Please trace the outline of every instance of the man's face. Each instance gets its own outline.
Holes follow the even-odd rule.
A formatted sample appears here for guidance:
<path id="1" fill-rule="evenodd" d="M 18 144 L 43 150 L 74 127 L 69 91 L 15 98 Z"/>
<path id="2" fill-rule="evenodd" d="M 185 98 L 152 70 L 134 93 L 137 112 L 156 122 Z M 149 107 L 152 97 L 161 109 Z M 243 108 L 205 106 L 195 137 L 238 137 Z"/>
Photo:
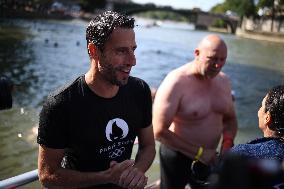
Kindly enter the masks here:
<path id="1" fill-rule="evenodd" d="M 199 63 L 200 69 L 200 74 L 207 78 L 213 78 L 220 72 L 222 68 L 225 64 L 227 56 L 227 49 L 225 45 L 222 44 L 215 47 L 212 45 L 198 49 L 196 51 L 196 56 Z"/>
<path id="2" fill-rule="evenodd" d="M 100 59 L 98 66 L 98 71 L 104 79 L 114 85 L 122 86 L 126 84 L 128 80 L 132 66 L 136 66 L 136 60 L 134 52 L 137 46 L 135 40 L 135 34 L 133 29 L 126 28 L 122 28 L 118 27 L 119 28 L 114 29 L 110 37 L 107 41 L 102 51 L 100 51 L 100 55 L 99 59 Z"/>

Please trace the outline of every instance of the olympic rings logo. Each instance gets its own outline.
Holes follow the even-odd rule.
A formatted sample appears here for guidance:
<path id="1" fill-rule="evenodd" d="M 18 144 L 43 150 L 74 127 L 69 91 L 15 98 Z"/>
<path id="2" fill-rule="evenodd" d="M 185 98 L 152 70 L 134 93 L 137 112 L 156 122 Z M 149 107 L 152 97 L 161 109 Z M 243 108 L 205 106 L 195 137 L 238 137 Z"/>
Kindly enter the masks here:
<path id="1" fill-rule="evenodd" d="M 125 150 L 125 147 L 121 147 L 121 148 L 116 149 L 113 151 L 109 153 L 109 158 L 112 158 L 113 159 L 122 155 Z"/>

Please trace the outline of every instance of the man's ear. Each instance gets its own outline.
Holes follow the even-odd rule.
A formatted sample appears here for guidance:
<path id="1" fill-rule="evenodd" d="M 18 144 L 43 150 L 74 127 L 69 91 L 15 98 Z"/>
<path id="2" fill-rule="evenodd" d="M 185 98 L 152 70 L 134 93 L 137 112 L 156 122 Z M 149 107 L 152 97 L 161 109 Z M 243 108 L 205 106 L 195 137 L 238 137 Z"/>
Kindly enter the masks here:
<path id="1" fill-rule="evenodd" d="M 271 115 L 269 111 L 268 110 L 265 116 L 265 124 L 269 126 L 271 124 L 272 120 L 272 119 Z"/>
<path id="2" fill-rule="evenodd" d="M 200 52 L 199 49 L 195 49 L 194 51 L 195 57 L 199 56 Z"/>
<path id="3" fill-rule="evenodd" d="M 92 43 L 89 43 L 88 45 L 88 49 L 90 57 L 95 59 L 98 55 L 98 50 L 96 46 Z"/>

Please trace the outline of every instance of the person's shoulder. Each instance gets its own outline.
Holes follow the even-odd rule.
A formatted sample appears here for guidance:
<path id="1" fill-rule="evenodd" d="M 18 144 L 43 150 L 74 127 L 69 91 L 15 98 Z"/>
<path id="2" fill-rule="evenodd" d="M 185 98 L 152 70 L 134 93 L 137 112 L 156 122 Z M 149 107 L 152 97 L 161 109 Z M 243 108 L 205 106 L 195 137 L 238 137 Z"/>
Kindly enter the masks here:
<path id="1" fill-rule="evenodd" d="M 137 86 L 140 87 L 138 86 L 142 87 L 140 86 L 146 86 L 144 85 L 148 86 L 147 82 L 140 78 L 132 76 L 130 76 L 128 82 L 129 85 Z"/>
<path id="2" fill-rule="evenodd" d="M 137 90 L 139 91 L 143 90 L 147 89 L 145 90 L 150 90 L 150 88 L 147 82 L 140 78 L 136 77 L 130 76 L 128 80 L 128 85 L 127 83 L 128 88 L 129 88 L 133 90 Z"/>
<path id="3" fill-rule="evenodd" d="M 224 72 L 220 72 L 216 77 L 216 78 L 215 82 L 216 81 L 221 84 L 222 84 L 223 87 L 229 87 L 230 89 L 231 85 L 231 80 L 229 76 L 225 73 Z"/>
<path id="4" fill-rule="evenodd" d="M 247 151 L 247 148 L 250 147 L 251 144 L 238 144 L 234 146 L 230 149 L 230 152 L 237 153 L 243 151 Z"/>
<path id="5" fill-rule="evenodd" d="M 61 95 L 65 95 L 72 89 L 78 86 L 78 83 L 82 82 L 83 76 L 81 76 L 79 77 L 74 80 L 72 80 L 59 87 L 48 95 L 51 97 L 55 97 Z"/>
<path id="6" fill-rule="evenodd" d="M 258 152 L 257 152 L 259 149 L 259 145 L 246 143 L 244 144 L 239 144 L 235 146 L 234 146 L 230 149 L 229 154 L 234 155 L 240 155 L 250 157 L 255 157 Z"/>
<path id="7" fill-rule="evenodd" d="M 243 152 L 250 153 L 258 151 L 261 148 L 265 148 L 266 145 L 267 147 L 267 141 L 268 143 L 270 139 L 269 139 L 265 137 L 260 137 L 262 138 L 257 138 L 250 141 L 244 144 L 238 144 L 232 147 L 230 151 L 233 152 L 239 153 Z"/>
<path id="8" fill-rule="evenodd" d="M 178 67 L 174 69 L 167 73 L 167 74 L 162 81 L 159 87 L 158 86 L 158 91 L 164 91 L 159 93 L 164 95 L 165 91 L 174 91 L 176 92 L 181 90 L 178 89 L 182 88 L 183 84 L 183 83 L 187 81 L 187 77 L 186 72 L 185 65 Z"/>
<path id="9" fill-rule="evenodd" d="M 70 96 L 70 92 L 74 91 L 82 81 L 83 77 L 82 75 L 74 80 L 72 80 L 59 87 L 48 95 L 47 97 L 47 101 L 50 103 L 57 103 L 66 101 Z"/>
<path id="10" fill-rule="evenodd" d="M 263 142 L 267 148 L 271 149 L 276 151 L 276 149 L 281 150 L 284 154 L 284 143 L 282 139 L 277 137 L 267 137 L 266 136 L 267 140 Z"/>
<path id="11" fill-rule="evenodd" d="M 191 70 L 192 65 L 191 63 L 187 63 L 170 71 L 169 74 L 178 76 L 182 76 L 187 75 L 189 74 L 189 70 Z"/>
<path id="12" fill-rule="evenodd" d="M 224 81 L 230 82 L 230 78 L 226 73 L 221 71 L 218 75 L 218 77 Z"/>
<path id="13" fill-rule="evenodd" d="M 176 84 L 180 82 L 185 81 L 185 77 L 186 78 L 190 77 L 190 73 L 189 75 L 188 70 L 190 66 L 191 65 L 186 64 L 184 65 L 183 65 L 172 70 L 167 74 L 164 80 L 165 81 L 169 83 Z"/>

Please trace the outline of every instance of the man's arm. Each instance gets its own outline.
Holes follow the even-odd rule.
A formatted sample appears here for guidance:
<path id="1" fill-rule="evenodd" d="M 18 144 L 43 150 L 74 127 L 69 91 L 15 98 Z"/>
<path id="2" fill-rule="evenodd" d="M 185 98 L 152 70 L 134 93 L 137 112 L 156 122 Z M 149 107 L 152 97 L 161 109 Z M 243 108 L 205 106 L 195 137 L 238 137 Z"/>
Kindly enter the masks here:
<path id="1" fill-rule="evenodd" d="M 61 163 L 64 153 L 64 149 L 54 149 L 46 147 L 39 145 L 38 165 L 40 182 L 46 187 L 59 188 L 74 188 L 87 187 L 101 184 L 105 184 L 109 183 L 118 184 L 119 179 L 122 171 L 133 165 L 133 160 L 127 160 L 121 163 L 111 162 L 110 168 L 104 171 L 96 172 L 81 172 L 69 169 L 65 169 L 61 167 Z"/>
<path id="2" fill-rule="evenodd" d="M 221 147 L 221 154 L 223 154 L 227 152 L 233 145 L 234 147 L 234 139 L 237 133 L 237 119 L 235 111 L 234 105 L 232 105 L 228 114 L 225 114 L 223 120 L 223 139 Z"/>
<path id="3" fill-rule="evenodd" d="M 143 113 L 143 120 L 142 124 L 147 127 L 138 128 L 137 132 L 138 144 L 138 149 L 135 158 L 135 162 L 134 166 L 129 168 L 122 173 L 121 178 L 119 184 L 125 188 L 140 189 L 144 188 L 147 184 L 148 178 L 145 173 L 151 165 L 154 159 L 156 151 L 155 150 L 155 144 L 152 123 L 152 104 L 153 96 L 151 91 L 147 83 L 143 82 L 140 85 L 140 90 L 138 98 L 138 103 Z"/>
<path id="4" fill-rule="evenodd" d="M 178 78 L 171 74 L 167 76 L 157 91 L 153 107 L 153 120 L 154 132 L 155 138 L 172 149 L 178 151 L 191 158 L 194 158 L 193 154 L 197 154 L 200 147 L 196 145 L 189 143 L 176 135 L 176 134 L 169 130 L 171 124 L 178 109 L 181 97 L 181 94 L 176 91 L 180 91 L 178 88 L 178 84 L 174 83 L 174 79 Z M 202 162 L 208 164 L 215 156 L 216 152 L 213 150 L 204 149 L 200 159 Z"/>
<path id="5" fill-rule="evenodd" d="M 221 152 L 220 152 L 222 155 L 228 151 L 234 144 L 234 139 L 237 133 L 237 119 L 235 110 L 234 101 L 236 99 L 231 98 L 232 94 L 231 83 L 229 79 L 225 74 L 224 76 L 224 80 L 223 85 L 224 87 L 227 86 L 226 88 L 228 99 L 228 109 L 224 115 L 223 116 L 223 138 L 221 146 Z"/>
<path id="6" fill-rule="evenodd" d="M 135 163 L 133 167 L 130 167 L 123 172 L 121 176 L 120 182 L 119 184 L 126 188 L 132 188 L 136 189 L 144 188 L 147 183 L 148 178 L 145 175 L 145 173 L 151 165 L 154 159 L 156 151 L 155 150 L 155 144 L 153 132 L 153 126 L 149 126 L 145 128 L 141 128 L 138 132 L 138 150 L 135 159 Z"/>
<path id="7" fill-rule="evenodd" d="M 155 143 L 154 139 L 153 128 L 151 124 L 149 127 L 143 128 L 138 131 L 138 151 L 135 158 L 135 162 L 134 167 L 138 168 L 140 170 L 145 173 L 151 165 L 154 159 L 156 153 L 155 148 Z"/>

